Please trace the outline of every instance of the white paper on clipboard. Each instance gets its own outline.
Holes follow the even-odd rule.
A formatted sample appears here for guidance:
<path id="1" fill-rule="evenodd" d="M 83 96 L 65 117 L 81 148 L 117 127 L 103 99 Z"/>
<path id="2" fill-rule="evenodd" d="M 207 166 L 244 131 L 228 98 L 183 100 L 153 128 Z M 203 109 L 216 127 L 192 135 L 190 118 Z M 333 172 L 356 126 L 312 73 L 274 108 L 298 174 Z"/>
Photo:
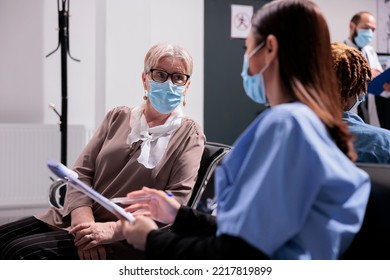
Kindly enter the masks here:
<path id="1" fill-rule="evenodd" d="M 48 168 L 55 174 L 59 177 L 64 179 L 68 181 L 72 186 L 81 191 L 104 207 L 106 209 L 114 214 L 119 218 L 124 218 L 131 222 L 135 221 L 134 217 L 131 213 L 127 212 L 120 206 L 112 202 L 107 198 L 102 195 L 96 191 L 91 187 L 81 181 L 77 178 L 77 174 L 72 170 L 68 168 L 60 162 L 53 160 L 49 160 L 47 163 Z"/>

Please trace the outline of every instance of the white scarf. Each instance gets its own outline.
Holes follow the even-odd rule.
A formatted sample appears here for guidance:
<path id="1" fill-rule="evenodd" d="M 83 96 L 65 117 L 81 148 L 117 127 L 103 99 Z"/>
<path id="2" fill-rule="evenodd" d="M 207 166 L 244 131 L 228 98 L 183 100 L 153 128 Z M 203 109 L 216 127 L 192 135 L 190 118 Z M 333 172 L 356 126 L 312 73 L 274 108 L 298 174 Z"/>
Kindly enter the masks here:
<path id="1" fill-rule="evenodd" d="M 181 124 L 183 113 L 180 107 L 177 107 L 171 114 L 164 124 L 150 128 L 147 123 L 146 119 L 144 115 L 145 103 L 144 103 L 139 106 L 132 109 L 131 113 L 130 122 L 131 131 L 127 138 L 127 144 L 131 145 L 136 142 L 142 139 L 141 149 L 141 153 L 137 161 L 148 169 L 152 169 L 158 164 L 166 150 L 171 137 L 171 136 Z"/>

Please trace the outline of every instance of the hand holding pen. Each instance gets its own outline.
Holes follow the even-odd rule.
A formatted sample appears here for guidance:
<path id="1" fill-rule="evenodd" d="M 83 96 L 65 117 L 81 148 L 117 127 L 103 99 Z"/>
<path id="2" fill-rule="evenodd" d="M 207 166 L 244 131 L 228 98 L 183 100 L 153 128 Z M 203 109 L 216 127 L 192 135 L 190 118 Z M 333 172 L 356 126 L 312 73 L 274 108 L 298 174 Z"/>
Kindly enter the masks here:
<path id="1" fill-rule="evenodd" d="M 127 194 L 126 201 L 127 200 L 126 204 L 135 203 L 125 208 L 126 211 L 132 213 L 136 216 L 142 215 L 143 216 L 149 217 L 159 222 L 167 224 L 171 224 L 175 219 L 178 211 L 180 207 L 180 203 L 173 198 L 172 194 L 159 190 L 143 187 L 142 190 L 132 192 Z M 121 203 L 123 203 L 125 200 L 123 199 Z"/>

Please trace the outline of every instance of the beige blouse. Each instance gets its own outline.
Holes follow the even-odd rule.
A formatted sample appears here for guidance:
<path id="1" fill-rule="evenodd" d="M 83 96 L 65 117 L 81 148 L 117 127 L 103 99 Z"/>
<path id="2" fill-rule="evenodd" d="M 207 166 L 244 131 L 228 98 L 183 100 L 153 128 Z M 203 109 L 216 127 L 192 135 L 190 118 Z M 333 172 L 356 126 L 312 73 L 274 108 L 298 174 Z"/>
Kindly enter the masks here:
<path id="1" fill-rule="evenodd" d="M 184 204 L 188 202 L 196 180 L 201 158 L 206 140 L 203 131 L 197 123 L 187 117 L 183 117 L 181 124 L 177 130 L 172 134 L 165 152 L 158 164 L 153 169 L 148 169 L 137 161 L 141 151 L 141 140 L 130 145 L 126 143 L 128 135 L 131 130 L 130 123 L 131 108 L 126 107 L 116 107 L 108 113 L 91 140 L 86 146 L 78 158 L 73 168 L 79 175 L 79 179 L 91 186 L 100 193 L 108 198 L 121 197 L 132 191 L 137 190 L 145 186 L 172 192 L 178 201 Z M 117 221 L 116 217 L 80 191 L 68 186 L 64 207 L 62 210 L 51 208 L 46 212 L 38 214 L 35 217 L 50 225 L 68 230 L 70 226 L 70 212 L 79 207 L 88 206 L 92 208 L 96 222 Z"/>

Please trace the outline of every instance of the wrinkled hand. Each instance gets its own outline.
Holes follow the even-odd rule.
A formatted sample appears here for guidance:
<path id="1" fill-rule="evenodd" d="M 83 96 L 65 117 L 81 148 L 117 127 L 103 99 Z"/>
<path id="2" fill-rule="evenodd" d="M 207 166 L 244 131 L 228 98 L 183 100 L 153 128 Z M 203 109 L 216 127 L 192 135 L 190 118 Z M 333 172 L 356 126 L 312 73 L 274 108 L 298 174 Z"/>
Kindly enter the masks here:
<path id="1" fill-rule="evenodd" d="M 135 221 L 131 223 L 126 220 L 122 219 L 118 222 L 118 227 L 128 243 L 134 246 L 136 249 L 144 251 L 145 249 L 146 242 L 149 232 L 158 228 L 157 224 L 151 219 L 147 217 L 142 216 L 138 216 Z"/>
<path id="2" fill-rule="evenodd" d="M 159 222 L 167 224 L 171 224 L 175 219 L 178 211 L 180 207 L 180 203 L 173 198 L 167 195 L 164 191 L 143 187 L 142 190 L 132 192 L 127 195 L 128 198 L 133 198 L 145 196 L 150 196 L 151 199 L 136 203 L 125 208 L 126 212 L 131 212 L 135 217 L 144 216 L 149 217 Z"/>
<path id="3" fill-rule="evenodd" d="M 106 250 L 104 246 L 102 245 L 98 245 L 90 249 L 85 249 L 85 246 L 81 245 L 82 246 L 77 246 L 77 250 L 79 258 L 82 260 L 105 260 L 106 258 Z"/>
<path id="4" fill-rule="evenodd" d="M 82 250 L 87 251 L 91 250 L 99 245 L 107 244 L 119 240 L 118 237 L 119 237 L 116 230 L 116 222 L 107 222 L 105 223 L 82 223 L 72 228 L 69 233 L 75 235 L 74 244 L 78 247 L 78 251 Z M 103 246 L 100 246 L 91 251 L 89 255 L 93 256 L 98 255 L 102 255 L 102 250 Z M 80 251 L 79 254 L 80 257 Z"/>

